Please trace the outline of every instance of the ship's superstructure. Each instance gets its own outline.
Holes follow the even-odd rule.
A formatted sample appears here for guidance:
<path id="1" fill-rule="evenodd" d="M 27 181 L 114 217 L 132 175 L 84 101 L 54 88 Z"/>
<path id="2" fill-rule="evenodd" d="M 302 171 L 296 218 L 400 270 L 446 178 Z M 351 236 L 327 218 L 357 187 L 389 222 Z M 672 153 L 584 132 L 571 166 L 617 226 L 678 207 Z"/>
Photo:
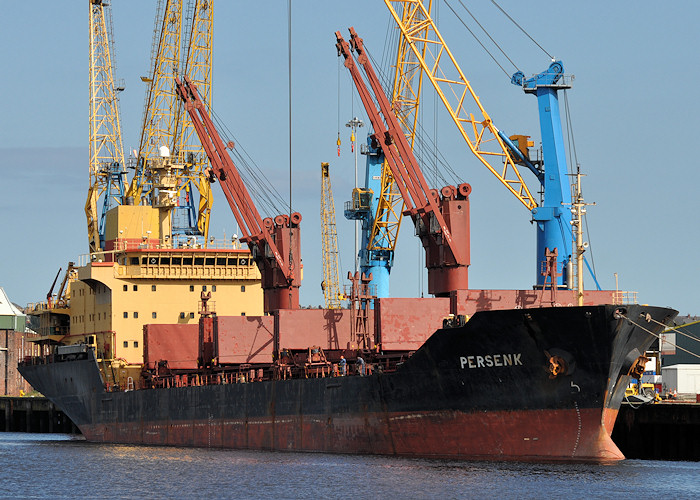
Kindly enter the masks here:
<path id="1" fill-rule="evenodd" d="M 180 19 L 184 14 L 181 0 L 168 1 L 154 35 L 154 67 L 147 96 L 144 127 L 148 152 L 135 169 L 131 190 L 125 191 L 127 173 L 122 147 L 118 100 L 119 87 L 114 77 L 113 31 L 109 3 L 90 0 L 90 180 L 86 212 L 88 220 L 89 252 L 76 264 L 70 263 L 58 294 L 49 293 L 46 302 L 31 304 L 29 314 L 38 317 L 39 343 L 44 345 L 44 353 L 53 344 L 85 344 L 94 348 L 105 381 L 113 387 L 132 387 L 140 375 L 144 352 L 143 327 L 147 324 L 198 324 L 201 292 L 211 294 L 210 310 L 229 316 L 259 315 L 263 313 L 260 275 L 249 250 L 242 247 L 236 236 L 226 240 L 207 237 L 211 196 L 204 158 L 192 144 L 192 129 L 187 113 L 172 100 L 168 105 L 166 96 L 174 93 L 173 62 L 178 63 L 181 26 Z M 193 2 L 187 12 L 191 27 L 182 63 L 208 96 L 211 73 L 211 22 L 213 1 Z M 200 193 L 199 216 L 194 208 L 196 190 Z M 174 11 L 179 17 L 175 27 L 172 22 Z M 156 122 L 166 124 L 155 132 Z M 168 119 L 154 119 L 166 114 Z"/>

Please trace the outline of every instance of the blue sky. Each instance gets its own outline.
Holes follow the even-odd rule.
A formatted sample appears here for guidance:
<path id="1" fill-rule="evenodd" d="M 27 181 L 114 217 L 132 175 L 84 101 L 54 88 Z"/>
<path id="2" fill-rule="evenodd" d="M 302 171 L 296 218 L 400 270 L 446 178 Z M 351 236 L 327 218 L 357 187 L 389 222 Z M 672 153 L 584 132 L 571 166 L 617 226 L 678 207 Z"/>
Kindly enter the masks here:
<path id="1" fill-rule="evenodd" d="M 597 206 L 588 208 L 589 239 L 599 281 L 604 288 L 614 288 L 617 272 L 621 289 L 638 291 L 640 302 L 676 307 L 683 314 L 700 312 L 698 287 L 700 272 L 696 257 L 700 174 L 695 147 L 700 111 L 695 89 L 700 76 L 695 50 L 700 3 L 689 0 L 671 2 L 562 2 L 501 0 L 500 4 L 550 53 L 563 61 L 567 73 L 577 76 L 569 96 L 577 156 L 586 175 L 583 195 Z M 3 108 L 0 123 L 0 207 L 5 237 L 0 249 L 0 284 L 18 305 L 44 298 L 59 267 L 88 251 L 84 207 L 88 177 L 88 1 L 3 2 L 1 38 Z M 341 277 L 352 265 L 352 223 L 342 218 L 342 202 L 349 198 L 354 176 L 348 129 L 341 125 L 342 156 L 335 155 L 339 126 L 356 114 L 366 120 L 351 89 L 347 70 L 338 66 L 333 31 L 354 26 L 377 61 L 382 60 L 387 32 L 393 29 L 384 2 L 367 0 L 344 2 L 297 0 L 293 2 L 292 138 L 293 206 L 303 214 L 302 231 L 305 278 L 301 294 L 302 304 L 321 305 L 320 222 L 320 162 L 330 161 L 341 251 Z M 287 2 L 219 2 L 215 4 L 214 109 L 281 193 L 288 193 Z M 473 158 L 431 92 L 425 91 L 424 129 L 437 132 L 440 151 L 471 185 L 472 249 L 469 285 L 473 288 L 530 288 L 535 280 L 535 231 L 528 212 Z M 509 134 L 523 133 L 539 138 L 536 100 L 514 87 L 440 0 L 438 17 L 443 34 L 497 127 Z M 145 88 L 139 77 L 148 73 L 155 1 L 113 0 L 117 77 L 126 80 L 126 89 L 120 96 L 125 151 L 138 147 Z M 546 69 L 550 60 L 487 1 L 465 3 L 520 68 L 528 75 Z M 392 277 L 393 295 L 416 296 L 425 290 L 421 250 L 408 220 L 404 222 Z M 235 230 L 232 216 L 217 187 L 211 233 L 217 237 Z M 470 22 L 457 0 L 448 1 Z"/>

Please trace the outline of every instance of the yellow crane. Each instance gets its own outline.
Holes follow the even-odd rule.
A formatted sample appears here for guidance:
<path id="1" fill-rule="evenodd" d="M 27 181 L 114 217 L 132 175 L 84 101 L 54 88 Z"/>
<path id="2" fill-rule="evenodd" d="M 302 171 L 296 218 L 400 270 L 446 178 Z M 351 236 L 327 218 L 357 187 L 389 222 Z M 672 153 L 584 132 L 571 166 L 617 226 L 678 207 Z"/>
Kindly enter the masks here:
<path id="1" fill-rule="evenodd" d="M 175 119 L 177 104 L 177 97 L 175 93 L 174 79 L 179 68 L 180 62 L 182 16 L 182 0 L 166 0 L 163 15 L 158 15 L 162 8 L 162 0 L 158 4 L 156 16 L 156 24 L 162 16 L 162 21 L 154 30 L 154 39 L 152 57 L 153 66 L 149 76 L 141 79 L 150 85 L 146 95 L 144 116 L 137 158 L 137 168 L 126 196 L 132 197 L 136 204 L 152 204 L 149 198 L 153 183 L 149 163 L 160 154 L 161 147 L 172 147 L 175 125 Z"/>
<path id="2" fill-rule="evenodd" d="M 198 231 L 207 239 L 209 228 L 209 217 L 213 201 L 209 177 L 206 173 L 209 166 L 209 160 L 197 136 L 188 113 L 184 110 L 182 102 L 178 100 L 175 131 L 172 149 L 184 164 L 178 188 L 178 197 L 185 198 L 186 204 L 196 188 L 199 194 L 198 210 L 196 223 Z M 212 99 L 211 90 L 213 34 L 213 0 L 197 0 L 189 4 L 191 27 L 186 45 L 186 54 L 183 72 L 196 86 L 205 103 L 211 106 Z"/>
<path id="3" fill-rule="evenodd" d="M 429 79 L 472 152 L 504 185 L 529 211 L 538 206 L 524 181 L 513 158 L 495 126 L 443 39 L 422 0 L 384 0 L 402 35 L 406 40 L 414 56 Z"/>
<path id="4" fill-rule="evenodd" d="M 89 187 L 85 208 L 90 253 L 99 252 L 104 249 L 104 216 L 111 206 L 121 204 L 123 200 L 125 173 L 118 100 L 118 92 L 124 88 L 116 87 L 113 75 L 114 64 L 112 59 L 113 47 L 113 33 L 110 6 L 100 0 L 90 0 L 90 16 L 89 20 L 90 40 L 90 134 L 89 140 L 90 160 Z M 102 212 L 98 207 L 100 198 L 102 198 Z"/>
<path id="5" fill-rule="evenodd" d="M 150 85 L 146 95 L 143 123 L 135 173 L 127 194 L 138 203 L 152 204 L 153 174 L 150 165 L 161 153 L 161 148 L 166 147 L 173 160 L 183 166 L 175 170 L 176 182 L 175 188 L 179 206 L 172 212 L 174 220 L 177 213 L 186 213 L 182 220 L 172 221 L 173 233 L 188 235 L 196 234 L 203 236 L 205 244 L 208 237 L 210 211 L 213 200 L 207 171 L 209 163 L 195 133 L 189 117 L 176 96 L 174 80 L 176 76 L 185 74 L 196 84 L 201 95 L 205 96 L 207 104 L 211 102 L 211 87 L 213 32 L 213 0 L 189 0 L 184 11 L 183 0 L 161 0 L 157 7 L 152 57 L 152 69 L 149 76 L 141 79 Z M 195 191 L 199 196 L 195 220 L 190 220 L 189 208 L 195 211 Z"/>
<path id="6" fill-rule="evenodd" d="M 341 309 L 337 239 L 337 231 L 335 217 L 335 208 L 329 173 L 329 163 L 321 163 L 321 170 L 322 185 L 321 196 L 322 249 L 323 275 L 323 281 L 321 285 L 323 290 L 326 309 Z"/>
<path id="7" fill-rule="evenodd" d="M 399 37 L 392 96 L 392 106 L 411 147 L 414 146 L 418 115 L 423 79 L 423 71 L 410 46 L 411 40 L 401 32 Z M 394 251 L 399 230 L 404 205 L 388 164 L 385 160 L 382 166 L 381 190 L 378 197 L 377 213 L 374 219 L 371 235 L 369 239 L 369 251 Z M 411 9 L 404 8 L 401 15 L 403 22 L 407 23 L 418 18 Z M 417 34 L 425 36 L 428 27 L 417 27 Z M 430 12 L 433 0 L 429 0 L 427 11 Z M 427 45 L 423 44 L 419 50 L 425 51 Z"/>

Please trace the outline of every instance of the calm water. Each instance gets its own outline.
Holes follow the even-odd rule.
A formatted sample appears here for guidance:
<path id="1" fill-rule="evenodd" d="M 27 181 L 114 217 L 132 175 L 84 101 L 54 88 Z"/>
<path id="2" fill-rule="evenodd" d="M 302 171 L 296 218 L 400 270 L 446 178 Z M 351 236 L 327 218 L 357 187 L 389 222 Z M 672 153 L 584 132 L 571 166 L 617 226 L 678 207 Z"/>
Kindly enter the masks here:
<path id="1" fill-rule="evenodd" d="M 609 465 L 481 462 L 462 462 L 378 457 L 130 446 L 93 444 L 64 435 L 46 434 L 0 433 L 0 498 L 300 498 L 338 500 L 382 499 L 523 498 L 651 498 L 659 500 L 687 498 L 700 498 L 700 462 L 626 461 Z"/>

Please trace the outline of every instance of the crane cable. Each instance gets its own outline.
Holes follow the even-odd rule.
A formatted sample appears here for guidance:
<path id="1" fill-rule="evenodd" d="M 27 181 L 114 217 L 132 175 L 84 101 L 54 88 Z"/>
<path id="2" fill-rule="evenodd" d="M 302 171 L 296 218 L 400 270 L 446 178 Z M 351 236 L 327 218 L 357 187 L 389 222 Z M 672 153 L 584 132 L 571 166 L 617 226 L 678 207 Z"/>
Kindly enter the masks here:
<path id="1" fill-rule="evenodd" d="M 447 0 L 445 0 L 445 4 L 449 7 L 461 23 L 465 27 L 484 50 L 493 60 L 504 73 L 510 78 L 511 76 L 503 67 L 494 56 L 486 47 L 476 35 L 467 25 Z M 477 19 L 461 0 L 458 0 L 463 9 L 466 11 L 506 59 L 519 71 L 519 68 Z M 490 0 L 501 12 L 509 20 L 554 62 L 555 58 L 546 50 L 521 26 L 494 0 Z"/>
<path id="2" fill-rule="evenodd" d="M 435 184 L 439 181 L 446 185 L 453 183 L 458 184 L 460 177 L 444 156 L 440 151 L 434 139 L 427 134 L 420 119 L 417 124 L 418 132 L 415 138 L 416 143 L 413 149 L 414 154 L 421 165 L 429 163 L 426 157 L 432 155 L 435 159 Z M 383 88 L 388 89 L 391 84 L 390 77 L 384 69 L 388 64 L 383 63 L 388 60 L 389 51 L 386 45 L 395 47 L 399 40 L 393 40 L 390 42 L 386 42 L 382 55 L 382 63 L 379 63 L 370 49 L 365 46 L 364 51 L 372 63 Z M 449 176 L 447 177 L 438 167 L 440 164 Z M 447 178 L 451 176 L 451 180 Z"/>
<path id="3" fill-rule="evenodd" d="M 339 56 L 337 59 L 338 66 L 337 69 L 337 139 L 336 143 L 337 147 L 337 156 L 340 157 L 341 150 L 340 149 L 341 145 L 340 130 L 340 110 L 341 106 L 340 102 L 341 96 L 341 59 Z"/>
<path id="4" fill-rule="evenodd" d="M 506 53 L 486 29 L 464 4 L 462 0 L 458 0 L 463 9 L 467 11 L 467 13 L 481 29 L 501 53 L 513 66 L 518 72 L 520 69 Z M 464 26 L 479 44 L 493 60 L 508 78 L 511 76 L 499 63 L 496 59 L 471 29 L 467 25 L 447 1 L 445 3 Z"/>
<path id="5" fill-rule="evenodd" d="M 292 185 L 293 173 L 292 169 L 293 165 L 292 158 L 293 134 L 292 125 L 292 4 L 292 0 L 288 0 L 287 8 L 288 24 L 288 118 L 289 164 L 289 217 L 293 214 L 292 203 Z M 293 240 L 294 242 L 292 224 L 290 221 L 289 226 L 289 240 L 288 265 L 287 271 L 292 275 L 295 264 L 301 267 L 301 263 L 295 263 L 293 260 Z M 289 302 L 292 303 L 292 289 L 290 285 L 289 290 Z M 291 278 L 288 283 L 291 285 Z M 298 272 L 301 273 L 301 268 Z M 300 279 L 302 274 L 299 274 Z"/>
<path id="6" fill-rule="evenodd" d="M 490 0 L 510 21 L 517 27 L 554 62 L 555 58 L 548 52 L 530 35 L 499 5 L 495 0 Z"/>
<path id="7" fill-rule="evenodd" d="M 283 213 L 286 202 L 279 192 L 277 191 L 261 169 L 252 158 L 219 116 L 210 108 L 210 115 L 225 143 L 233 142 L 234 148 L 228 148 L 243 179 L 247 188 L 259 204 L 271 215 Z"/>
<path id="8" fill-rule="evenodd" d="M 471 29 L 467 25 L 464 21 L 449 3 L 445 0 L 445 4 L 450 8 L 457 18 L 477 42 L 492 59 L 495 63 L 504 73 L 509 78 L 511 76 L 503 67 L 494 56 L 486 47 Z M 483 27 L 460 0 L 460 3 L 463 7 L 481 28 L 504 55 L 517 69 L 517 67 L 507 55 L 503 51 Z"/>
<path id="9" fill-rule="evenodd" d="M 568 145 L 568 149 L 571 153 L 573 160 L 568 164 L 569 174 L 571 176 L 575 175 L 574 168 L 574 164 L 578 170 L 579 164 L 575 142 L 572 122 L 568 98 L 568 92 L 563 88 L 564 104 L 564 111 Z M 593 278 L 595 279 L 597 273 L 593 253 L 593 246 L 591 243 L 588 250 L 590 257 Z M 585 227 L 586 239 L 590 244 L 591 240 L 587 216 L 585 212 L 582 217 Z"/>
<path id="10" fill-rule="evenodd" d="M 439 162 L 443 167 L 452 177 L 452 182 L 457 183 L 460 177 L 447 161 L 437 147 L 436 143 L 431 138 L 427 148 L 425 142 L 417 138 L 425 132 L 422 124 L 418 123 L 417 126 L 422 134 L 416 134 L 416 141 L 422 143 L 420 148 L 413 147 L 414 154 L 421 165 L 424 164 L 424 157 L 427 153 L 421 155 L 416 153 L 418 149 L 425 149 L 429 148 L 429 152 L 434 152 L 437 157 L 438 153 L 443 159 Z M 389 84 L 389 78 L 387 74 L 377 62 L 371 51 L 365 47 L 364 50 L 374 67 L 378 77 L 385 89 Z M 438 173 L 436 168 L 436 177 L 446 185 L 451 183 L 442 173 Z"/>

